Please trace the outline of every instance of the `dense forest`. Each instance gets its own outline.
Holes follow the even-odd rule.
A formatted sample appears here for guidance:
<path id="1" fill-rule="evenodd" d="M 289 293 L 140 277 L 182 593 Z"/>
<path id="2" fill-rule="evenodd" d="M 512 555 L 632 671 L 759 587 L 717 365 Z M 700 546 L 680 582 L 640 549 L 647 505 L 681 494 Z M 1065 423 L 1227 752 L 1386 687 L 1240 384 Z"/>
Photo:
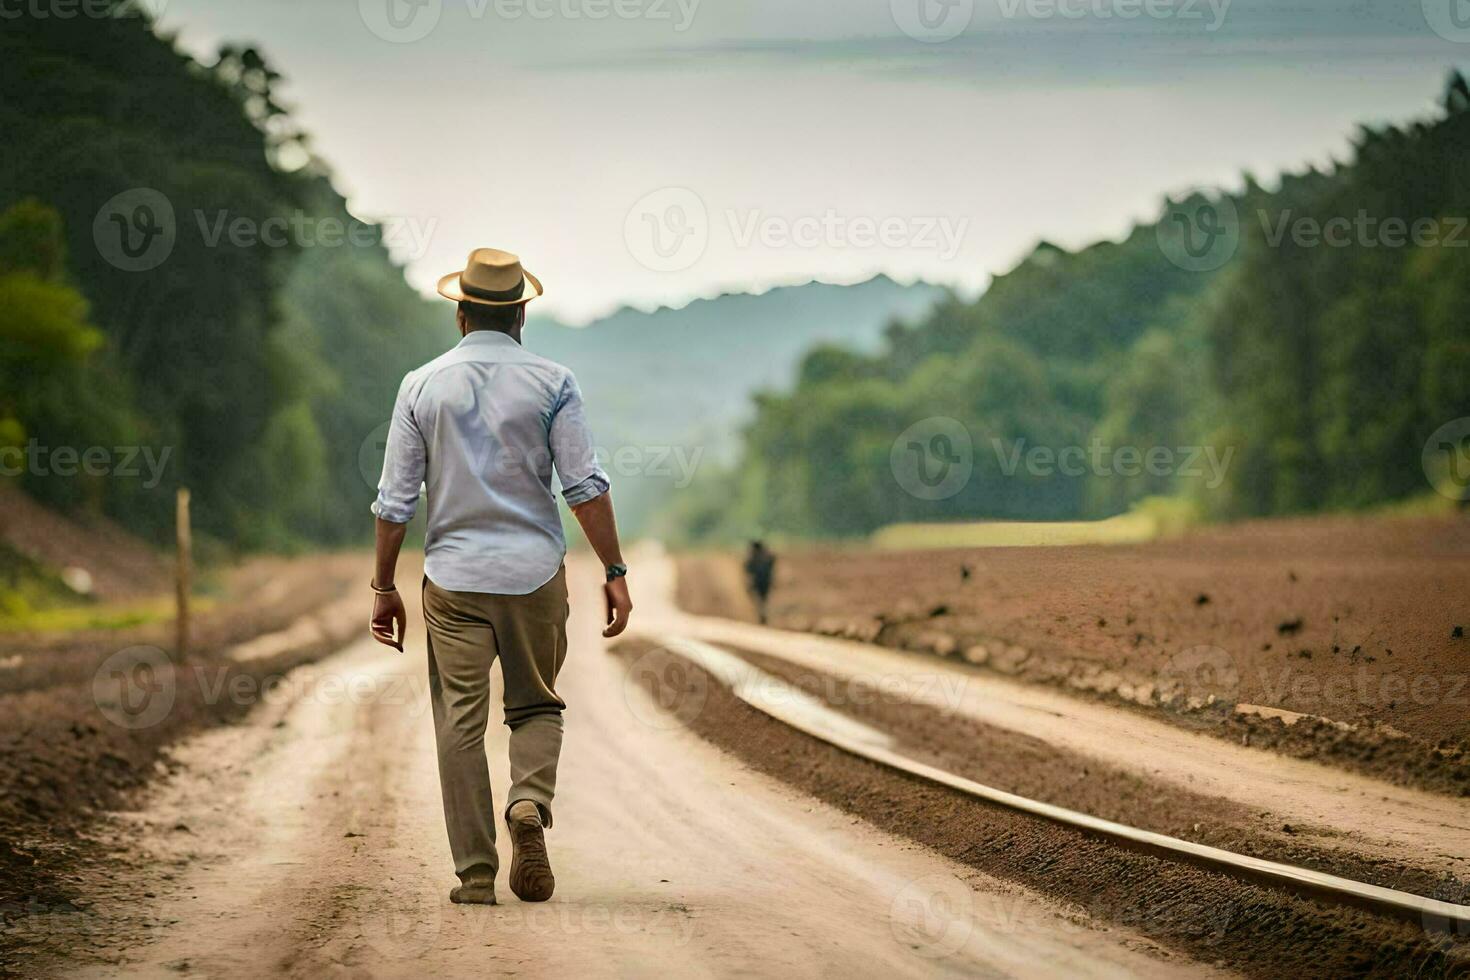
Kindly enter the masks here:
<path id="1" fill-rule="evenodd" d="M 213 65 L 201 65 L 155 34 L 137 4 L 116 3 L 114 17 L 10 18 L 0 39 L 0 128 L 7 151 L 0 159 L 0 446 L 33 448 L 23 473 L 6 472 L 47 504 L 104 511 L 141 532 L 161 531 L 172 518 L 172 489 L 187 484 L 194 494 L 197 525 L 214 540 L 245 548 L 281 547 L 308 540 L 334 542 L 362 536 L 374 491 L 357 458 L 386 413 L 403 373 L 444 349 L 453 332 L 442 307 L 419 298 L 391 259 L 378 226 L 356 220 L 274 93 L 281 79 L 254 49 L 224 48 Z M 164 465 L 156 480 L 120 464 L 141 451 Z M 59 448 L 99 452 L 90 467 L 49 455 Z M 145 248 L 157 242 L 167 257 L 153 266 Z M 219 232 L 239 222 L 260 237 Z M 309 228 L 265 240 L 271 228 Z"/>
<path id="2" fill-rule="evenodd" d="M 1215 519 L 1370 506 L 1427 492 L 1422 455 L 1429 434 L 1470 411 L 1470 94 L 1455 74 L 1433 119 L 1358 132 L 1350 159 L 1337 166 L 1168 203 L 1158 221 L 1073 253 L 1043 242 L 973 303 L 949 296 L 914 323 L 893 322 L 876 348 L 829 344 L 808 351 L 789 390 L 759 394 L 734 465 L 704 464 L 677 497 L 663 531 L 695 537 L 738 537 L 757 530 L 822 537 L 861 535 L 896 521 L 1103 518 L 1156 496 L 1180 497 Z M 115 17 L 12 18 L 0 38 L 0 134 L 0 449 L 102 451 L 97 468 L 52 456 L 3 475 L 52 506 L 94 509 L 161 538 L 171 518 L 173 487 L 190 486 L 204 535 L 243 549 L 358 540 L 373 493 L 373 441 L 401 376 L 453 340 L 446 310 L 408 287 L 375 225 L 355 219 L 277 95 L 281 80 L 256 49 L 227 47 L 203 65 L 154 32 L 136 4 L 117 2 Z M 939 417 L 959 424 L 973 471 L 951 494 L 912 493 L 894 473 L 898 437 Z M 297 233 L 274 245 L 219 232 L 239 221 L 252 228 L 338 225 L 367 233 L 332 247 Z M 1198 260 L 1193 237 L 1230 214 L 1222 261 Z M 126 474 L 116 461 L 141 455 L 159 463 L 155 479 Z M 154 263 L 145 252 L 161 241 L 167 257 Z M 1081 466 L 1057 465 L 1069 449 Z"/>
<path id="3" fill-rule="evenodd" d="M 1242 190 L 1167 202 L 1160 221 L 1072 253 L 1044 243 L 971 304 L 952 299 L 915 326 L 893 325 L 876 355 L 823 346 L 807 354 L 794 389 L 760 394 L 739 463 L 730 474 L 711 473 L 678 503 L 677 529 L 694 537 L 732 537 L 758 530 L 813 536 L 852 536 L 898 521 L 1100 519 L 1153 496 L 1183 498 L 1207 518 L 1223 519 L 1371 506 L 1431 492 L 1421 455 L 1431 434 L 1470 409 L 1470 90 L 1455 73 L 1434 119 L 1357 133 L 1351 160 L 1326 171 L 1284 175 L 1271 190 L 1247 175 Z M 895 440 L 934 417 L 956 422 L 934 450 L 972 459 L 969 478 L 941 496 L 912 492 L 894 473 Z"/>

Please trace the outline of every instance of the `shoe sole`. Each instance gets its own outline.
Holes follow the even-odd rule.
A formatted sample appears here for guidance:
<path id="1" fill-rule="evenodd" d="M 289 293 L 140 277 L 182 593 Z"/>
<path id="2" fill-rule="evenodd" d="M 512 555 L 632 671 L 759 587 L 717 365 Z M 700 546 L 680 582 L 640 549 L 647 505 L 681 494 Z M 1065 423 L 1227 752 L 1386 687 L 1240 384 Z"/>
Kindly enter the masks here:
<path id="1" fill-rule="evenodd" d="M 462 885 L 452 889 L 450 895 L 451 902 L 455 904 L 465 904 L 496 905 L 497 903 L 493 885 L 487 886 Z"/>
<path id="2" fill-rule="evenodd" d="M 532 818 L 512 822 L 510 827 L 513 846 L 513 857 L 510 875 L 510 888 L 517 898 L 527 902 L 543 902 L 549 899 L 554 892 L 555 882 L 545 844 L 543 829 L 539 820 Z"/>

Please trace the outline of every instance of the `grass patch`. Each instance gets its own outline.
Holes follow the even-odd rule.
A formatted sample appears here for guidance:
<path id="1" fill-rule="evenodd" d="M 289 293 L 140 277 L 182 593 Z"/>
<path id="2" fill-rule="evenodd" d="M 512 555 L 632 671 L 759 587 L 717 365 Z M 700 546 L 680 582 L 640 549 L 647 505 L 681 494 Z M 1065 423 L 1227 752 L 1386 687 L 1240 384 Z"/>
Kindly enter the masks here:
<path id="1" fill-rule="evenodd" d="M 1139 502 L 1128 513 L 1099 521 L 1037 522 L 987 522 L 890 525 L 874 533 L 871 543 L 877 548 L 889 550 L 910 550 L 948 548 L 1037 547 L 1138 544 L 1180 535 L 1199 521 L 1198 509 L 1188 502 L 1173 498 L 1154 497 Z"/>
<path id="2" fill-rule="evenodd" d="M 106 604 L 82 604 L 24 611 L 18 614 L 0 613 L 0 635 L 18 632 L 63 632 L 87 630 L 118 630 L 171 620 L 175 613 L 173 597 L 157 597 L 128 603 Z M 213 598 L 195 596 L 191 603 L 191 611 L 197 614 L 207 611 L 217 603 Z"/>
<path id="3" fill-rule="evenodd" d="M 69 588 L 58 573 L 7 547 L 0 545 L 0 635 L 21 632 L 61 632 L 91 630 L 120 630 L 172 619 L 175 613 L 173 596 L 165 595 L 114 603 L 101 603 Z M 202 612 L 214 605 L 223 590 L 213 576 L 203 576 L 199 590 L 210 594 L 195 597 L 191 607 Z"/>

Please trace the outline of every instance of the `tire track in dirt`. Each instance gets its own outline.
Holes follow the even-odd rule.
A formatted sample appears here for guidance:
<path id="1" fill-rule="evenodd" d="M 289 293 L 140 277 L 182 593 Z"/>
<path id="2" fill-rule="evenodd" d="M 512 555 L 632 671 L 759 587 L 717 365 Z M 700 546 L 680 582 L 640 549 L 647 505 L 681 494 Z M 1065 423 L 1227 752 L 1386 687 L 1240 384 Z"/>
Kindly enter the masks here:
<path id="1" fill-rule="evenodd" d="M 1122 846 L 1075 829 L 986 804 L 851 755 L 786 726 L 744 703 L 701 669 L 644 638 L 620 644 L 618 653 L 638 666 L 635 674 L 667 704 L 700 706 L 681 717 L 692 730 L 755 767 L 887 831 L 899 834 L 981 871 L 1041 891 L 1097 922 L 1136 930 L 1185 956 L 1228 965 L 1249 975 L 1449 976 L 1470 967 L 1470 948 L 1426 935 L 1420 926 L 1354 908 L 1334 906 L 1186 862 Z"/>

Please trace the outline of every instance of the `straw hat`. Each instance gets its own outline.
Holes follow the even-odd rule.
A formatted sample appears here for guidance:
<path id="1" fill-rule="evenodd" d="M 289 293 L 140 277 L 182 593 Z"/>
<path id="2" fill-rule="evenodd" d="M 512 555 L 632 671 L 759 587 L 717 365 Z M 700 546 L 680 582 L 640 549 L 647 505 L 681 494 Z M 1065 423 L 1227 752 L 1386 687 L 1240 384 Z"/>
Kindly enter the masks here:
<path id="1" fill-rule="evenodd" d="M 480 248 L 471 253 L 464 271 L 451 273 L 438 282 L 438 292 L 447 299 L 493 306 L 521 305 L 543 295 L 541 283 L 536 277 L 523 269 L 518 256 L 498 249 Z"/>

